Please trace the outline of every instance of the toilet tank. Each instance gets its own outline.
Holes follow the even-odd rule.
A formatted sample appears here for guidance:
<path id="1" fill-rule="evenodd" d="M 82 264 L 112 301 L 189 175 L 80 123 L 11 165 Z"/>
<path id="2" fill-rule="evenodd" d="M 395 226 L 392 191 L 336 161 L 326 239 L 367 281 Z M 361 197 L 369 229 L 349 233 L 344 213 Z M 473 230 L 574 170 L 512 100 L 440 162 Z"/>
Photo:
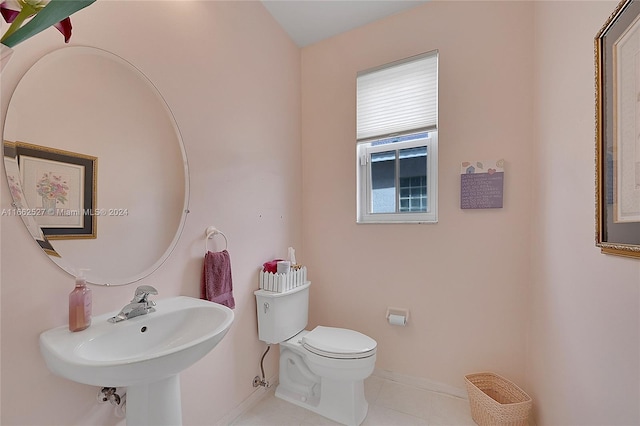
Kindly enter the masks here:
<path id="1" fill-rule="evenodd" d="M 259 339 L 270 344 L 280 343 L 292 337 L 301 331 L 305 329 L 308 321 L 308 306 L 310 281 L 285 293 L 262 290 L 258 290 L 254 292 L 257 304 L 257 312 Z"/>

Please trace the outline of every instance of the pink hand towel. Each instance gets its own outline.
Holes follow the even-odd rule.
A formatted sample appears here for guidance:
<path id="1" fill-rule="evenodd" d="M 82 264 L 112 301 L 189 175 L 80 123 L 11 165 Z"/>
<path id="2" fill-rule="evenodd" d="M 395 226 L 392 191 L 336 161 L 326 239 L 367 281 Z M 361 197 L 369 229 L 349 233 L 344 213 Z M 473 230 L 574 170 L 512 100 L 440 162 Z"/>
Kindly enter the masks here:
<path id="1" fill-rule="evenodd" d="M 208 251 L 205 256 L 204 260 L 201 284 L 201 299 L 207 300 L 224 305 L 232 309 L 235 307 L 235 303 L 233 293 L 230 256 L 227 250 L 219 252 L 214 252 Z"/>

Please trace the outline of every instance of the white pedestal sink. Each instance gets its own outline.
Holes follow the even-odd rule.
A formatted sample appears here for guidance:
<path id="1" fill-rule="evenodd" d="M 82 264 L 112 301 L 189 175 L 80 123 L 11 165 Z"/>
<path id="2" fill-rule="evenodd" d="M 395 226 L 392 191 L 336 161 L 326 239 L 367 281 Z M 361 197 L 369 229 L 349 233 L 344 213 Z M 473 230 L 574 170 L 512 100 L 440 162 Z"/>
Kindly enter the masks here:
<path id="1" fill-rule="evenodd" d="M 181 409 L 179 373 L 200 359 L 215 347 L 225 335 L 234 320 L 233 311 L 227 307 L 207 301 L 184 296 L 157 300 L 156 312 L 115 323 L 106 322 L 118 312 L 94 317 L 89 328 L 80 332 L 70 332 L 66 325 L 43 332 L 40 336 L 40 348 L 49 369 L 59 376 L 81 383 L 103 387 L 127 387 L 127 402 L 126 417 L 128 426 L 147 425 L 181 425 Z"/>

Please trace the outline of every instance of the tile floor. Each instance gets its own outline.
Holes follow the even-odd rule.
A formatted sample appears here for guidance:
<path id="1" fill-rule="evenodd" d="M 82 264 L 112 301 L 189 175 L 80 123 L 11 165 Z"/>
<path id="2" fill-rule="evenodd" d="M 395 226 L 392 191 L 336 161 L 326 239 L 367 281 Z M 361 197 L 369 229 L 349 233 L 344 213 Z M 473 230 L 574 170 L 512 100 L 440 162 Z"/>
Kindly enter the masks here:
<path id="1" fill-rule="evenodd" d="M 411 386 L 402 384 L 376 376 L 371 376 L 365 382 L 365 394 L 370 407 L 362 426 L 443 425 L 471 426 L 475 425 L 471 417 L 468 400 Z M 274 426 L 297 425 L 301 426 L 320 425 L 339 425 L 317 414 L 275 397 L 275 390 L 271 389 L 258 403 L 232 422 L 232 426 L 247 426 L 251 425 Z"/>

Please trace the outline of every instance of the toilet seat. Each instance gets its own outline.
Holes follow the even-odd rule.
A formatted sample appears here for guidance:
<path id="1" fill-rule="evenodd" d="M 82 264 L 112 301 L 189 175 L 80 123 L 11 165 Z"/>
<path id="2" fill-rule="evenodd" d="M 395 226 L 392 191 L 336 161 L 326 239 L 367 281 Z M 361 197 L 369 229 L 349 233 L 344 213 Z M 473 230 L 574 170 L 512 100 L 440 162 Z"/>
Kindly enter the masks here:
<path id="1" fill-rule="evenodd" d="M 353 330 L 322 326 L 318 326 L 302 337 L 302 344 L 305 349 L 317 355 L 329 358 L 342 359 L 357 359 L 370 357 L 376 353 L 377 344 L 375 340 L 363 334 Z"/>

